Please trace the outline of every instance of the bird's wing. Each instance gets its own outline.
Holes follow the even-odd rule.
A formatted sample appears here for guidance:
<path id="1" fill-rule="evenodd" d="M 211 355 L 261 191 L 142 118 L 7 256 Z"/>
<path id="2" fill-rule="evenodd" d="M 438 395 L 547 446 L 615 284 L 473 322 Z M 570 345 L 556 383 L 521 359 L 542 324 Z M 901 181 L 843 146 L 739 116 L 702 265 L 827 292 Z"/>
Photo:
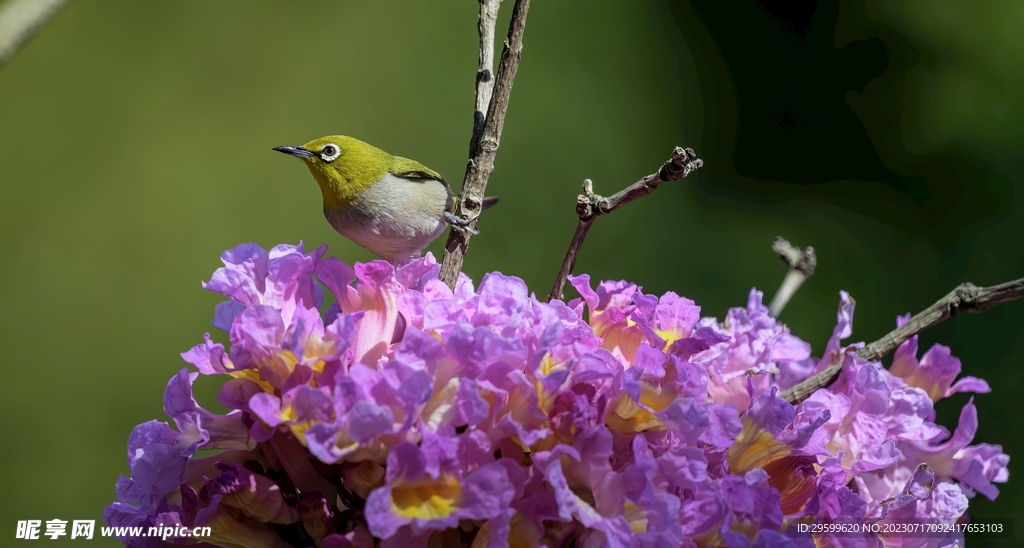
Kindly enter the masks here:
<path id="1" fill-rule="evenodd" d="M 438 181 L 443 185 L 448 194 L 447 206 L 446 210 L 454 214 L 456 198 L 453 194 L 450 185 L 445 181 L 441 175 L 416 161 L 405 158 L 396 157 L 391 174 L 408 179 L 429 179 Z M 498 197 L 485 197 L 482 202 L 482 209 L 486 210 L 497 203 L 499 199 Z"/>
<path id="2" fill-rule="evenodd" d="M 440 182 L 445 189 L 448 195 L 446 211 L 454 211 L 454 198 L 450 186 L 444 178 L 438 173 L 418 162 L 407 158 L 395 157 L 395 161 L 392 166 L 391 173 L 396 176 L 414 180 L 434 180 Z"/>

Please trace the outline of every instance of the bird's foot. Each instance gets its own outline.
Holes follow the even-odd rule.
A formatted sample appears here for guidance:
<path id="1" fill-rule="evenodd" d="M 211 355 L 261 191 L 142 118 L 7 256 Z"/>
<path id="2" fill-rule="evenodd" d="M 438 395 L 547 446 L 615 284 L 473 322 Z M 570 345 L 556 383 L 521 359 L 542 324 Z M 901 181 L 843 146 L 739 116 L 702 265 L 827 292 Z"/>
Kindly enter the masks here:
<path id="1" fill-rule="evenodd" d="M 446 211 L 444 214 L 444 218 L 452 228 L 461 232 L 476 235 L 480 234 L 478 230 L 469 226 L 472 222 L 476 220 L 479 215 L 469 218 L 463 218 Z"/>

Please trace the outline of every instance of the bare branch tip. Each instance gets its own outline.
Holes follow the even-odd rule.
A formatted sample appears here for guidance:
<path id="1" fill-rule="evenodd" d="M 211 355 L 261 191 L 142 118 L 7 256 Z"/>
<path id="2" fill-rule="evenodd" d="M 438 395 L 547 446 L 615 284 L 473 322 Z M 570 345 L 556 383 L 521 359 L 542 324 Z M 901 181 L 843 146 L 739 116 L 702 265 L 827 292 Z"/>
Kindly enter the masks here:
<path id="1" fill-rule="evenodd" d="M 584 193 L 587 197 L 594 194 L 593 189 L 593 183 L 591 179 L 585 179 L 582 185 L 583 187 Z"/>
<path id="2" fill-rule="evenodd" d="M 792 266 L 799 260 L 800 249 L 781 236 L 776 236 L 773 241 L 772 248 L 787 265 Z"/>
<path id="3" fill-rule="evenodd" d="M 773 251 L 789 266 L 791 270 L 798 270 L 806 276 L 812 275 L 816 267 L 817 262 L 814 248 L 810 246 L 802 250 L 781 236 L 776 236 L 773 241 L 772 246 Z"/>
<path id="4" fill-rule="evenodd" d="M 692 148 L 686 148 L 677 146 L 673 151 L 671 158 L 658 170 L 658 182 L 665 182 L 677 180 L 686 177 L 697 169 L 703 167 L 703 161 L 698 158 Z"/>
<path id="5" fill-rule="evenodd" d="M 787 264 L 789 268 L 783 281 L 769 305 L 769 314 L 776 319 L 805 280 L 812 275 L 816 266 L 816 257 L 813 247 L 808 247 L 802 250 L 780 236 L 773 239 L 772 248 L 779 257 Z"/>

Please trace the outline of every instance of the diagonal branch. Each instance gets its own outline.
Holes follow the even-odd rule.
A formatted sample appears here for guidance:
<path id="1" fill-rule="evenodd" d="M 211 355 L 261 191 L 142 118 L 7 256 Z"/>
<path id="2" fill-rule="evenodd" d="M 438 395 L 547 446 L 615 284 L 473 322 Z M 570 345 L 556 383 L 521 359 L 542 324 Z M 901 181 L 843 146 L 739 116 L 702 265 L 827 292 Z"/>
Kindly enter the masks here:
<path id="1" fill-rule="evenodd" d="M 454 214 L 459 218 L 471 220 L 464 230 L 452 229 L 449 234 L 441 266 L 440 279 L 454 289 L 470 239 L 481 211 L 487 182 L 494 168 L 494 161 L 498 147 L 513 83 L 521 57 L 526 20 L 530 0 L 515 0 L 508 34 L 492 89 L 488 79 L 493 58 L 493 31 L 499 0 L 480 0 L 480 64 L 477 77 L 477 93 L 473 135 L 470 146 L 470 156 L 463 184 Z M 487 113 L 481 124 L 482 105 L 487 105 Z"/>
<path id="2" fill-rule="evenodd" d="M 816 266 L 816 257 L 813 247 L 808 247 L 801 251 L 800 249 L 781 237 L 776 237 L 771 247 L 789 267 L 787 274 L 771 302 L 769 306 L 769 314 L 776 319 L 805 280 L 812 275 Z"/>
<path id="3" fill-rule="evenodd" d="M 978 287 L 968 282 L 960 285 L 944 297 L 907 321 L 906 323 L 857 351 L 857 356 L 868 361 L 877 361 L 917 333 L 964 312 L 980 312 L 997 305 L 1024 297 L 1024 278 L 988 287 Z M 780 397 L 792 403 L 801 402 L 820 388 L 826 387 L 834 381 L 841 369 L 842 361 L 825 370 L 782 393 Z"/>
<path id="4" fill-rule="evenodd" d="M 4 66 L 30 37 L 37 33 L 69 0 L 8 0 L 0 6 L 0 67 Z"/>
<path id="5" fill-rule="evenodd" d="M 579 219 L 577 227 L 552 289 L 547 300 L 563 299 L 564 295 L 564 287 L 568 276 L 574 268 L 578 254 L 588 231 L 597 216 L 609 213 L 629 203 L 654 191 L 659 184 L 684 178 L 704 165 L 703 161 L 697 157 L 694 151 L 688 148 L 676 147 L 670 159 L 664 163 L 658 171 L 645 177 L 619 192 L 606 198 L 593 192 L 592 183 L 588 178 L 583 185 L 584 193 L 578 196 L 576 209 Z"/>

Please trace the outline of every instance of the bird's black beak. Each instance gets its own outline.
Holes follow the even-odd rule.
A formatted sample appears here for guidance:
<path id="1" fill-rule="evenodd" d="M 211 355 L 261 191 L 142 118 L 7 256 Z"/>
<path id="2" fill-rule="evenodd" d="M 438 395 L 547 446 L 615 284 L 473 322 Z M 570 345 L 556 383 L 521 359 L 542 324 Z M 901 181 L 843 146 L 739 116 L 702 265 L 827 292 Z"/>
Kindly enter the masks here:
<path id="1" fill-rule="evenodd" d="M 301 158 L 309 158 L 314 156 L 314 154 L 300 146 L 279 146 L 273 148 L 273 150 Z"/>

